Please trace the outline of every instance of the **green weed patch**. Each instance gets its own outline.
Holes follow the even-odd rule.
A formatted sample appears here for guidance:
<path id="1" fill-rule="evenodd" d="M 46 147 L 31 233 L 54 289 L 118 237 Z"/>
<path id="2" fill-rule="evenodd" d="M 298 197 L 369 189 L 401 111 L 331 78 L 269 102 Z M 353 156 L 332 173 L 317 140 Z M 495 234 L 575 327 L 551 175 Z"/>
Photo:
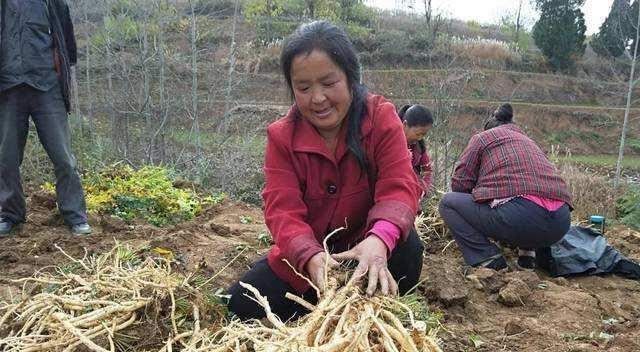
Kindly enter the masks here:
<path id="1" fill-rule="evenodd" d="M 201 212 L 204 205 L 216 203 L 217 198 L 211 197 L 200 197 L 194 190 L 175 187 L 170 171 L 164 168 L 147 166 L 137 170 L 127 166 L 119 166 L 110 168 L 100 172 L 87 175 L 83 179 L 83 184 L 86 195 L 87 207 L 90 213 L 112 214 L 128 221 L 138 218 L 143 219 L 156 226 L 162 226 L 173 224 L 192 219 Z M 45 184 L 44 189 L 53 191 L 53 184 Z"/>
<path id="2" fill-rule="evenodd" d="M 640 229 L 640 187 L 633 187 L 628 190 L 622 197 L 618 199 L 617 204 L 617 210 L 619 219 L 626 225 L 632 227 L 636 229 Z"/>

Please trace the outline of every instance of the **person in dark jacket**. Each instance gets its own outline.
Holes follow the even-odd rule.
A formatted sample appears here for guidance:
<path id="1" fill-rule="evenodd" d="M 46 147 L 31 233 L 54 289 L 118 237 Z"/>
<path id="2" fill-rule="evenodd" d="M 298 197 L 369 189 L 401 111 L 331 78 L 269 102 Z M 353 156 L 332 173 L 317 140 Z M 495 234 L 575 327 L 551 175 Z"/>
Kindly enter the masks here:
<path id="1" fill-rule="evenodd" d="M 361 70 L 354 47 L 343 30 L 327 22 L 320 21 L 302 25 L 285 41 L 281 57 L 282 70 L 295 103 L 286 116 L 268 126 L 265 159 L 265 184 L 263 192 L 265 221 L 275 242 L 266 258 L 257 262 L 240 280 L 257 288 L 268 300 L 272 311 L 285 321 L 308 312 L 300 305 L 285 298 L 286 293 L 297 293 L 312 303 L 317 299 L 316 292 L 296 271 L 307 277 L 320 290 L 325 289 L 324 266 L 336 267 L 339 261 L 357 261 L 356 278 L 366 277 L 368 296 L 378 291 L 384 294 L 404 294 L 417 285 L 422 267 L 423 246 L 413 226 L 421 189 L 411 167 L 401 123 L 393 104 L 381 96 L 368 93 L 359 80 Z M 264 317 L 264 310 L 248 296 L 247 290 L 237 283 L 230 288 L 229 309 L 243 320 Z M 346 224 L 346 228 L 327 240 L 328 254 L 323 246 L 324 241 L 332 231 Z"/>
<path id="2" fill-rule="evenodd" d="M 54 165 L 56 181 L 57 205 L 73 234 L 89 234 L 91 229 L 87 222 L 85 199 L 79 175 L 76 169 L 76 160 L 71 150 L 69 126 L 67 116 L 70 111 L 69 91 L 73 66 L 76 62 L 76 47 L 73 27 L 68 6 L 64 0 L 0 0 L 0 235 L 8 235 L 16 225 L 26 220 L 26 207 L 19 173 L 29 128 L 29 116 L 33 120 L 40 141 Z"/>
<path id="3" fill-rule="evenodd" d="M 452 192 L 445 194 L 439 206 L 440 214 L 452 232 L 467 264 L 473 266 L 481 266 L 499 270 L 507 267 L 506 261 L 495 244 L 489 238 L 520 248 L 518 264 L 522 269 L 533 269 L 535 265 L 535 249 L 548 246 L 563 238 L 570 226 L 571 197 L 565 182 L 558 174 L 556 169 L 536 143 L 524 134 L 513 122 L 513 110 L 510 104 L 504 104 L 495 111 L 492 118 L 485 123 L 485 131 L 472 136 L 456 167 L 451 185 Z"/>

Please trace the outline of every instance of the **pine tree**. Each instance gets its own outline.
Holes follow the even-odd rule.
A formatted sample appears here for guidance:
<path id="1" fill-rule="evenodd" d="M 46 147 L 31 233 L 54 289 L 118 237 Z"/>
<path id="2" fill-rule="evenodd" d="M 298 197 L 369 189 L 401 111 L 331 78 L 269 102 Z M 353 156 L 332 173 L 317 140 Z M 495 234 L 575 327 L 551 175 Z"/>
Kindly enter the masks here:
<path id="1" fill-rule="evenodd" d="M 533 36 L 536 44 L 547 58 L 549 62 L 555 70 L 567 71 L 574 68 L 576 59 L 583 55 L 586 47 L 585 42 L 585 36 L 586 28 L 584 15 L 580 8 L 584 3 L 585 0 L 535 0 L 537 8 L 541 14 L 533 29 Z"/>
<path id="2" fill-rule="evenodd" d="M 622 55 L 627 48 L 629 42 L 631 37 L 635 37 L 635 28 L 633 28 L 630 16 L 632 8 L 628 0 L 614 0 L 609 14 L 601 26 L 599 31 L 593 38 L 591 44 L 595 52 L 601 56 L 612 57 L 618 57 Z M 635 5 L 637 10 L 637 0 Z"/>

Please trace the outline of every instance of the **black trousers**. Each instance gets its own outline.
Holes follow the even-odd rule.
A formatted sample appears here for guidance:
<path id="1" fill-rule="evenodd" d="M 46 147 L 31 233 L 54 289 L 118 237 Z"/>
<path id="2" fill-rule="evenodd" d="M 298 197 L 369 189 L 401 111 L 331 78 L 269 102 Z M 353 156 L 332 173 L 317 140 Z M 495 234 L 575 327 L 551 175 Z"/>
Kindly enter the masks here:
<path id="1" fill-rule="evenodd" d="M 254 263 L 252 267 L 240 280 L 253 286 L 258 289 L 260 293 L 268 299 L 272 311 L 283 320 L 297 319 L 308 312 L 304 307 L 286 298 L 285 294 L 289 292 L 296 295 L 295 289 L 274 274 L 265 257 Z M 422 268 L 422 256 L 424 247 L 415 230 L 411 230 L 407 240 L 397 245 L 388 261 L 388 267 L 393 276 L 398 283 L 400 295 L 405 294 L 418 284 Z M 236 282 L 228 291 L 230 297 L 229 310 L 243 320 L 265 318 L 264 309 L 245 295 L 253 296 Z M 315 304 L 317 300 L 316 294 L 313 289 L 310 289 L 301 296 L 306 300 Z"/>
<path id="2" fill-rule="evenodd" d="M 570 210 L 566 204 L 556 211 L 551 212 L 526 199 L 519 197 L 495 208 L 491 208 L 488 203 L 478 203 L 474 201 L 471 194 L 454 192 L 449 192 L 443 198 L 439 206 L 440 214 L 451 231 L 453 236 L 461 251 L 466 263 L 470 265 L 476 265 L 499 253 L 499 248 L 488 239 L 491 238 L 523 249 L 530 250 L 548 246 L 562 239 L 570 227 Z"/>
<path id="3" fill-rule="evenodd" d="M 76 169 L 76 160 L 71 150 L 71 140 L 67 113 L 60 88 L 58 84 L 45 93 L 25 84 L 0 92 L 0 217 L 15 223 L 25 222 L 26 216 L 26 207 L 19 169 L 22 161 L 29 128 L 29 116 L 33 120 L 41 143 L 53 163 L 56 180 L 57 205 L 67 224 L 74 225 L 87 222 L 85 199 L 79 175 Z"/>

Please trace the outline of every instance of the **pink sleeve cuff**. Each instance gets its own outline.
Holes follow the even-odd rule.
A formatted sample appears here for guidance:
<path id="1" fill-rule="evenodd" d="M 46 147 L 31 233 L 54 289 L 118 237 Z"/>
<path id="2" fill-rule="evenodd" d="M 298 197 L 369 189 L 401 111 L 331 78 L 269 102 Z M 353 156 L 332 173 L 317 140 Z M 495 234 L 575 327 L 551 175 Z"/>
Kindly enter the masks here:
<path id="1" fill-rule="evenodd" d="M 393 251 L 397 243 L 400 238 L 401 232 L 400 228 L 394 224 L 388 221 L 384 220 L 379 220 L 374 223 L 372 228 L 368 232 L 369 235 L 373 234 L 379 238 L 384 242 L 388 249 L 389 254 Z"/>

